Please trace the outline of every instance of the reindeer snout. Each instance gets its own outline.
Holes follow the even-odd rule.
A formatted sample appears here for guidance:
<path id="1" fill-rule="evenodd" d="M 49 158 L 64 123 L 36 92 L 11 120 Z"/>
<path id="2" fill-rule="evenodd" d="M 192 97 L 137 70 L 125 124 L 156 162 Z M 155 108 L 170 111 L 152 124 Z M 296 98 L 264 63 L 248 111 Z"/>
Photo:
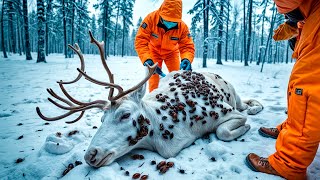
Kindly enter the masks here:
<path id="1" fill-rule="evenodd" d="M 114 155 L 116 153 L 112 152 L 109 152 L 107 153 L 99 148 L 93 147 L 91 148 L 89 148 L 85 155 L 84 159 L 90 166 L 97 167 L 97 168 L 102 166 L 108 162 Z"/>
<path id="2" fill-rule="evenodd" d="M 85 155 L 85 159 L 88 164 L 90 165 L 94 163 L 95 163 L 96 160 L 95 157 L 97 154 L 98 150 L 94 148 L 90 148 L 92 149 L 89 149 Z"/>

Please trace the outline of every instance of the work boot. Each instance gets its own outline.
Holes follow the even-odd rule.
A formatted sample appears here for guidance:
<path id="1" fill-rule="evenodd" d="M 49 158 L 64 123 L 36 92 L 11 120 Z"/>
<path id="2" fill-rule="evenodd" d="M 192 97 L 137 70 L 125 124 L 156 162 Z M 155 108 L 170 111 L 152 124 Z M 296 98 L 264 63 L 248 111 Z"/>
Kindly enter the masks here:
<path id="1" fill-rule="evenodd" d="M 261 136 L 268 137 L 275 139 L 277 139 L 278 136 L 280 132 L 277 128 L 269 128 L 261 127 L 258 131 Z"/>
<path id="2" fill-rule="evenodd" d="M 246 163 L 248 167 L 252 170 L 256 172 L 260 172 L 274 175 L 281 176 L 269 163 L 267 158 L 260 157 L 257 155 L 253 153 L 251 153 L 247 155 L 246 159 Z"/>

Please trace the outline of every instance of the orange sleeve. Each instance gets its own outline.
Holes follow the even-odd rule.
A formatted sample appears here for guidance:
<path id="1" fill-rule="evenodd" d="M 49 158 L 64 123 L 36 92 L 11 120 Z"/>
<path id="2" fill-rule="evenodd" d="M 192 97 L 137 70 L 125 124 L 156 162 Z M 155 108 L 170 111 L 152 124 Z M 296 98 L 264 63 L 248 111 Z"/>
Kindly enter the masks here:
<path id="1" fill-rule="evenodd" d="M 187 59 L 191 62 L 193 61 L 194 57 L 195 48 L 194 45 L 191 35 L 187 26 L 183 22 L 182 24 L 183 28 L 183 32 L 181 37 L 180 38 L 179 44 L 179 48 L 181 59 Z"/>
<path id="2" fill-rule="evenodd" d="M 152 57 L 151 57 L 148 45 L 149 45 L 151 34 L 151 25 L 149 19 L 150 21 L 150 15 L 148 15 L 142 22 L 142 23 L 140 26 L 135 39 L 135 48 L 140 59 L 143 64 L 147 59 L 152 59 Z"/>

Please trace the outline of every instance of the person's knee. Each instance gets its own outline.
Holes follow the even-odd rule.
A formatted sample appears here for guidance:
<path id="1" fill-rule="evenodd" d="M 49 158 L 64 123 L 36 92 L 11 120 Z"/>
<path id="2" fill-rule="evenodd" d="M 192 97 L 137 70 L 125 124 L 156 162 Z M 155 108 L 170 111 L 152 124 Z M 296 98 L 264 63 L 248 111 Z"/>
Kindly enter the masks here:
<path id="1" fill-rule="evenodd" d="M 165 63 L 169 71 L 170 72 L 174 71 L 178 71 L 180 69 L 180 65 L 179 54 L 175 54 L 165 59 Z"/>

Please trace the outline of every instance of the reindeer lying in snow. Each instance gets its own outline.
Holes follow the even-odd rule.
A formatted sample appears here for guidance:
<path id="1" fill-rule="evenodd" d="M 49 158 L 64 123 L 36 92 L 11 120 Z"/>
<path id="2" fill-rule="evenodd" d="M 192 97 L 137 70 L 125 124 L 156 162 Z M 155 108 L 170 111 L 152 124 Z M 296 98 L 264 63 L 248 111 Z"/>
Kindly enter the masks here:
<path id="1" fill-rule="evenodd" d="M 69 106 L 62 105 L 48 98 L 50 102 L 63 109 L 70 110 L 66 114 L 52 118 L 45 117 L 37 106 L 37 113 L 43 119 L 49 121 L 59 120 L 77 112 L 81 112 L 80 116 L 75 120 L 66 123 L 73 123 L 79 120 L 83 115 L 85 110 L 93 108 L 99 108 L 103 110 L 104 114 L 101 120 L 103 123 L 93 138 L 89 147 L 85 155 L 86 162 L 91 166 L 96 167 L 100 167 L 111 163 L 118 158 L 137 148 L 142 148 L 157 152 L 165 158 L 176 156 L 182 149 L 187 147 L 193 143 L 196 139 L 207 133 L 215 132 L 218 138 L 224 141 L 230 141 L 244 134 L 250 129 L 250 125 L 246 124 L 246 116 L 239 112 L 247 109 L 248 114 L 256 114 L 263 109 L 262 105 L 258 102 L 254 100 L 242 102 L 232 86 L 218 75 L 211 73 L 200 73 L 188 71 L 182 71 L 172 72 L 162 79 L 161 83 L 158 89 L 150 93 L 145 95 L 147 81 L 155 71 L 156 63 L 153 67 L 148 66 L 149 72 L 146 78 L 134 87 L 124 92 L 121 86 L 114 84 L 113 74 L 110 71 L 104 59 L 104 46 L 103 42 L 98 42 L 89 31 L 91 42 L 98 46 L 100 52 L 102 63 L 108 74 L 110 83 L 103 82 L 96 80 L 85 73 L 84 57 L 76 43 L 75 47 L 69 45 L 79 56 L 81 63 L 81 69 L 77 69 L 79 73 L 78 77 L 73 81 L 67 82 L 59 81 L 58 84 L 68 99 L 62 98 L 50 89 L 47 90 L 51 95 Z M 104 86 L 110 87 L 108 101 L 100 100 L 87 103 L 81 102 L 70 96 L 64 88 L 64 84 L 69 84 L 77 82 L 83 76 L 93 83 Z M 119 92 L 115 97 L 113 94 L 115 89 Z"/>

